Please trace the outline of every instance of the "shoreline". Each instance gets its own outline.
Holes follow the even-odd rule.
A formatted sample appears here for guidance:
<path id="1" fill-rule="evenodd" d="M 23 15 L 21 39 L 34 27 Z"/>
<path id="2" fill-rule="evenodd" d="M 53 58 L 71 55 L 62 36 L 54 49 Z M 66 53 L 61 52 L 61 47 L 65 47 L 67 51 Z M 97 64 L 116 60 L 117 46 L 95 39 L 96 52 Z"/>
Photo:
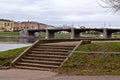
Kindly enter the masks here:
<path id="1" fill-rule="evenodd" d="M 34 37 L 30 36 L 26 37 L 16 36 L 0 36 L 0 38 L 41 38 L 39 37 Z"/>
<path id="2" fill-rule="evenodd" d="M 0 44 L 31 44 L 33 43 L 25 42 L 26 43 L 21 42 L 0 42 Z"/>

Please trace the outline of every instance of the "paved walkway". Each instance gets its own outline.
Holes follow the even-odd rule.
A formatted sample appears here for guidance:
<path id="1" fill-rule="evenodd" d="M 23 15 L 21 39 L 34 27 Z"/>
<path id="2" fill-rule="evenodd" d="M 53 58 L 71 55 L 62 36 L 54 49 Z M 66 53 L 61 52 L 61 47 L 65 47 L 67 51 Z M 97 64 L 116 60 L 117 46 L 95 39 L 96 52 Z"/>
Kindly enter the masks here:
<path id="1" fill-rule="evenodd" d="M 0 80 L 120 80 L 120 76 L 58 76 L 57 73 L 55 73 L 48 71 L 43 71 L 29 70 L 14 69 L 9 69 L 11 70 L 0 70 Z"/>
<path id="2" fill-rule="evenodd" d="M 29 70 L 15 69 L 10 69 L 8 70 L 0 70 L 0 80 L 40 80 L 41 79 L 42 80 L 42 78 L 53 77 L 51 76 L 55 75 L 57 74 L 49 71 L 41 71 L 33 70 Z"/>

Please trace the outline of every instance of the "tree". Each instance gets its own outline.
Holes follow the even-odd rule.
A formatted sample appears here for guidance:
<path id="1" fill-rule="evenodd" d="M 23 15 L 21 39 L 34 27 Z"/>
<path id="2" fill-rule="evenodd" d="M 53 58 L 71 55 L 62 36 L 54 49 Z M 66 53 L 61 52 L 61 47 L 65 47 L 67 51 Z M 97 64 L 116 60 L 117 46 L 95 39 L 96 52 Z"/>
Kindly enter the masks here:
<path id="1" fill-rule="evenodd" d="M 101 0 L 108 6 L 103 6 L 109 8 L 116 13 L 116 12 L 120 12 L 120 0 Z"/>

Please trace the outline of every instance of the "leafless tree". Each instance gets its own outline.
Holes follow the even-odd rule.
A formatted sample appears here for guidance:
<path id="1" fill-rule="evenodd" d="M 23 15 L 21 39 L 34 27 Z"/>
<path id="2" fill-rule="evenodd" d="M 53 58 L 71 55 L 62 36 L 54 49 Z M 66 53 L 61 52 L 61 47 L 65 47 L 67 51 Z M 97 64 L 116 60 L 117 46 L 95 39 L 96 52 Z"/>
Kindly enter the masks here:
<path id="1" fill-rule="evenodd" d="M 108 6 L 104 6 L 105 8 L 109 8 L 116 13 L 116 12 L 120 12 L 120 0 L 101 0 Z"/>

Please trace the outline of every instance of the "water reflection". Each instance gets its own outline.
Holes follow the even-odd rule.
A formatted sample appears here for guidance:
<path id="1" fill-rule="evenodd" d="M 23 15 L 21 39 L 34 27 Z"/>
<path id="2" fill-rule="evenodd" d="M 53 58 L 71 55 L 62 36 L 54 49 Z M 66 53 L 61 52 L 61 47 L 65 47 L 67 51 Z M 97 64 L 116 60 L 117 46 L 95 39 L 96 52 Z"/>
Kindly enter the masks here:
<path id="1" fill-rule="evenodd" d="M 23 43 L 21 44 L 25 43 L 23 44 L 31 43 L 35 42 L 38 38 L 25 38 L 13 37 L 0 37 L 0 43 Z"/>
<path id="2" fill-rule="evenodd" d="M 32 43 L 36 41 L 38 38 L 27 38 L 13 37 L 0 37 L 0 51 L 5 51 L 6 50 L 18 48 L 32 45 Z"/>
<path id="3" fill-rule="evenodd" d="M 19 48 L 32 45 L 33 44 L 10 44 L 6 43 L 8 44 L 0 44 L 0 51 L 4 51 L 12 49 Z"/>

